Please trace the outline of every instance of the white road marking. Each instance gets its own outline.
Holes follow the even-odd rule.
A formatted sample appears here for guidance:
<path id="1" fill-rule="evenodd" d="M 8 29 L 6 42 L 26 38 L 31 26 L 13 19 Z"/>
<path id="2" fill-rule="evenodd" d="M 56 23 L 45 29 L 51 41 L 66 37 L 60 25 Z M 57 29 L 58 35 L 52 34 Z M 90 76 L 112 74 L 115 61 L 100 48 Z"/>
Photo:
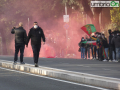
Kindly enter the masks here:
<path id="1" fill-rule="evenodd" d="M 55 70 L 53 69 L 58 70 L 65 71 L 66 73 L 66 71 L 71 73 L 75 72 L 73 73 L 77 73 L 80 74 L 78 73 L 90 75 L 90 76 L 101 77 L 99 78 L 103 77 L 102 78 L 104 77 L 109 79 L 109 78 L 118 80 L 120 78 L 110 77 L 102 76 L 96 75 L 85 73 L 73 71 L 66 70 L 54 68 L 43 66 L 39 66 L 39 67 L 52 69 Z M 5 60 L 0 60 L 1 61 L 13 63 L 13 61 Z M 25 63 L 25 65 L 34 66 L 33 64 L 29 64 Z"/>
<path id="2" fill-rule="evenodd" d="M 49 79 L 53 80 L 67 83 L 76 85 L 88 87 L 97 89 L 102 90 L 108 90 L 110 89 L 100 88 L 102 87 L 97 87 L 89 85 L 81 84 L 73 82 L 62 80 L 49 77 L 38 75 L 24 72 L 13 70 L 0 67 L 0 69 L 3 69 L 4 70 L 16 72 L 29 75 L 43 78 L 48 79 Z"/>

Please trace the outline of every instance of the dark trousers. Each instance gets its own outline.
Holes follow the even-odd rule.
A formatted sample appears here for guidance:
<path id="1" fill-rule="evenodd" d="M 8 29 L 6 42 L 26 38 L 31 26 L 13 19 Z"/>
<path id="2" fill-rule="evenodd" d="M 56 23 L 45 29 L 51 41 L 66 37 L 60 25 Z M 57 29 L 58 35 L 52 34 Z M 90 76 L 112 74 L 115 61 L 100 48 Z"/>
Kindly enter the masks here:
<path id="1" fill-rule="evenodd" d="M 14 61 L 17 61 L 18 59 L 18 53 L 20 49 L 20 62 L 23 62 L 24 51 L 25 45 L 23 44 L 16 43 L 15 46 L 15 52 Z"/>
<path id="2" fill-rule="evenodd" d="M 86 48 L 85 49 L 85 57 L 87 60 L 87 55 L 88 53 L 88 58 L 90 58 L 90 47 Z"/>
<path id="3" fill-rule="evenodd" d="M 112 60 L 113 60 L 113 52 L 115 53 L 115 58 L 114 59 L 116 59 L 116 52 L 115 48 L 111 46 L 109 49 L 109 59 Z"/>
<path id="4" fill-rule="evenodd" d="M 92 49 L 92 57 L 95 58 L 96 58 L 96 46 L 92 46 L 91 51 Z"/>
<path id="5" fill-rule="evenodd" d="M 32 45 L 33 54 L 34 62 L 34 63 L 38 63 L 39 55 L 40 50 L 41 46 L 42 45 Z"/>
<path id="6" fill-rule="evenodd" d="M 102 61 L 103 60 L 103 56 L 102 53 L 103 55 L 103 50 L 101 46 L 98 50 L 99 60 Z"/>
<path id="7" fill-rule="evenodd" d="M 112 60 L 112 55 L 113 47 L 110 46 L 109 51 L 109 59 Z"/>

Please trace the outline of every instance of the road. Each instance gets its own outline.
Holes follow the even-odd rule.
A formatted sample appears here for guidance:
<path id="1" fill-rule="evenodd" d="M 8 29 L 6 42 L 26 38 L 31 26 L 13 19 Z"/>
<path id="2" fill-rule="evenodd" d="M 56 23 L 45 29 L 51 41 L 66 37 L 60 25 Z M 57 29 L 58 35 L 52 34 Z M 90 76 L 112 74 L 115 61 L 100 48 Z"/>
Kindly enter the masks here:
<path id="1" fill-rule="evenodd" d="M 95 75 L 105 76 L 107 77 L 120 78 L 120 63 L 110 62 L 105 62 L 94 60 L 86 60 L 74 59 L 70 59 L 54 58 L 40 58 L 39 61 L 39 65 L 42 66 L 56 68 L 66 70 L 79 72 L 92 74 Z M 24 60 L 24 62 L 29 64 L 33 64 L 33 58 L 29 57 L 25 57 Z M 10 57 L 4 56 L 0 56 L 0 59 L 5 60 L 13 61 L 14 57 L 13 59 L 13 56 L 8 56 Z M 18 61 L 19 63 L 19 60 Z"/>
<path id="2" fill-rule="evenodd" d="M 3 68 L 0 67 L 0 90 L 108 90 L 106 89 L 105 89 L 97 87 L 86 85 L 86 86 L 82 84 L 79 84 L 70 82 L 57 79 L 50 78 L 48 77 L 40 76 L 32 74 L 27 73 L 14 70 L 11 70 Z"/>

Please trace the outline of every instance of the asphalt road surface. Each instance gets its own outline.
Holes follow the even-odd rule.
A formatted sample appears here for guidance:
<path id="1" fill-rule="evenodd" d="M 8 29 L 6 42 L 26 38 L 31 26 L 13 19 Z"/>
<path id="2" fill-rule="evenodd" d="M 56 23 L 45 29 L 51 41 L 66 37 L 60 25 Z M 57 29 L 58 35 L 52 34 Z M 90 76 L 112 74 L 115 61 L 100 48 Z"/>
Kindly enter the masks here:
<path id="1" fill-rule="evenodd" d="M 43 76 L 38 76 L 36 75 L 18 71 L 6 69 L 0 67 L 0 90 L 108 90 L 106 89 L 101 88 L 97 87 L 92 86 L 94 87 L 92 87 L 88 85 L 84 86 L 83 84 L 78 84 L 74 83 L 73 85 L 72 81 L 70 84 L 70 82 L 66 82 L 52 79 L 48 78 L 50 77 L 46 78 Z"/>
<path id="2" fill-rule="evenodd" d="M 42 66 L 55 68 L 62 69 L 66 70 L 79 72 L 92 74 L 95 75 L 105 76 L 107 77 L 120 78 L 120 63 L 110 62 L 105 62 L 94 60 L 86 60 L 74 59 L 70 59 L 54 58 L 40 58 L 39 61 L 39 65 Z M 34 64 L 33 62 L 33 58 L 31 57 L 25 57 L 24 60 L 24 62 L 30 64 Z M 10 56 L 9 57 L 5 56 L 0 56 L 1 61 L 2 60 L 5 60 L 14 61 L 14 57 Z M 19 60 L 18 61 L 19 63 Z"/>

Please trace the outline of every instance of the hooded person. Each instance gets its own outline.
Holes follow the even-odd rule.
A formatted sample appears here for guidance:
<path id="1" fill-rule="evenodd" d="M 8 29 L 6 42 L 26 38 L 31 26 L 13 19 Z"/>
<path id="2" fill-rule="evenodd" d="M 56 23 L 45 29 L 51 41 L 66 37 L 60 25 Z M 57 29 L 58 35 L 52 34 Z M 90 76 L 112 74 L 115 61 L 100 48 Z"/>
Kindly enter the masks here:
<path id="1" fill-rule="evenodd" d="M 102 61 L 107 61 L 108 59 L 108 53 L 109 45 L 107 41 L 107 37 L 106 39 L 104 34 L 102 34 L 102 40 L 103 48 L 104 54 L 103 52 L 104 56 L 104 60 Z"/>
<path id="2" fill-rule="evenodd" d="M 113 34 L 111 30 L 111 29 L 108 30 L 109 36 L 109 61 L 110 63 L 113 59 L 112 55 L 113 57 L 112 53 L 113 49 L 113 45 L 111 43 L 112 37 L 113 39 Z"/>
<path id="3" fill-rule="evenodd" d="M 31 40 L 31 44 L 33 52 L 34 61 L 35 67 L 38 67 L 39 51 L 40 53 L 41 43 L 41 37 L 44 43 L 42 44 L 45 44 L 45 36 L 43 31 L 41 27 L 39 27 L 37 22 L 34 22 L 34 26 L 30 29 L 27 40 L 27 45 L 28 45 L 30 38 Z"/>
<path id="4" fill-rule="evenodd" d="M 120 61 L 120 31 L 117 31 L 115 36 L 113 38 L 111 42 L 111 44 L 113 44 L 115 48 L 116 55 L 116 59 L 118 60 L 113 60 L 113 62 L 117 62 Z"/>
<path id="5" fill-rule="evenodd" d="M 79 46 L 81 50 L 81 59 L 85 59 L 85 44 L 83 43 L 81 43 L 85 41 L 84 37 L 82 37 L 80 42 L 79 45 Z"/>

